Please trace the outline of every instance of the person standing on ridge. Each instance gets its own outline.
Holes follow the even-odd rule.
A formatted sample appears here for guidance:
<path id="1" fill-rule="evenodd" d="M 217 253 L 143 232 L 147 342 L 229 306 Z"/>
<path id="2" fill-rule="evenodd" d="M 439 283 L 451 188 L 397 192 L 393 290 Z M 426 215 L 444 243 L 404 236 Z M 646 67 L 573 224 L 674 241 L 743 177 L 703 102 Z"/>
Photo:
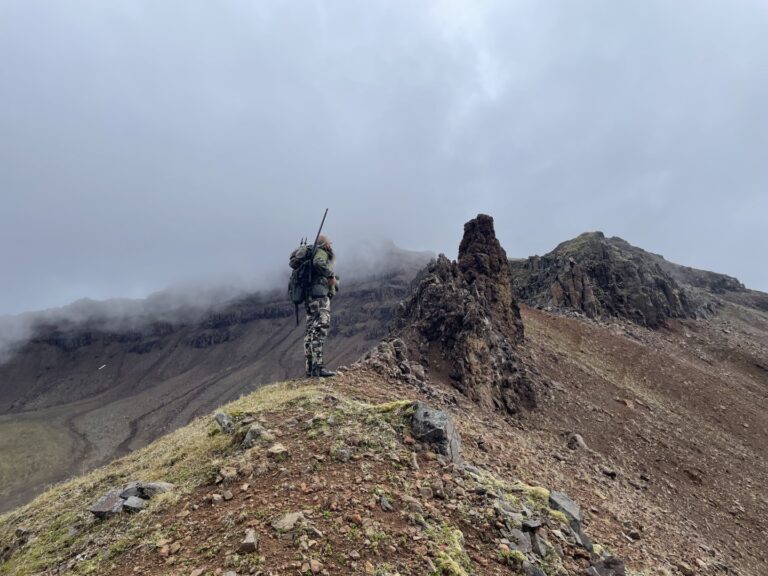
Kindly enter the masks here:
<path id="1" fill-rule="evenodd" d="M 306 328 L 304 342 L 306 369 L 306 376 L 311 377 L 333 377 L 336 373 L 324 368 L 323 354 L 324 346 L 330 327 L 331 309 L 329 304 L 338 291 L 338 279 L 334 274 L 335 256 L 330 239 L 324 235 L 319 235 L 312 264 L 311 282 L 307 290 L 307 297 L 305 301 L 306 319 Z"/>

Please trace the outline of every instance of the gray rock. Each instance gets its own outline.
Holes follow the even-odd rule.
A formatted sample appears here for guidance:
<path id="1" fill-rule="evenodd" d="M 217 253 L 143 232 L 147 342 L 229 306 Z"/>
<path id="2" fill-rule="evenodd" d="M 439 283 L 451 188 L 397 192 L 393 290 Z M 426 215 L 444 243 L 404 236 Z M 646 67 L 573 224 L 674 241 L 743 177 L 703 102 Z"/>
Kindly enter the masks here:
<path id="1" fill-rule="evenodd" d="M 417 402 L 412 421 L 413 434 L 415 439 L 421 442 L 432 444 L 437 452 L 449 458 L 452 462 L 461 463 L 461 445 L 459 433 L 455 428 L 450 417 L 446 412 L 434 409 L 421 402 Z"/>
<path id="2" fill-rule="evenodd" d="M 564 493 L 556 491 L 551 491 L 549 502 L 551 507 L 555 510 L 563 512 L 570 522 L 575 522 L 580 523 L 582 520 L 581 511 L 579 505 L 571 499 Z"/>
<path id="3" fill-rule="evenodd" d="M 270 447 L 267 451 L 267 456 L 276 460 L 282 460 L 288 457 L 288 449 L 281 443 L 277 442 Z"/>
<path id="4" fill-rule="evenodd" d="M 252 424 L 249 428 L 241 445 L 244 448 L 250 448 L 256 445 L 257 442 L 265 436 L 266 430 L 259 424 Z"/>
<path id="5" fill-rule="evenodd" d="M 569 436 L 567 445 L 569 449 L 574 450 L 580 449 L 587 450 L 588 446 L 581 435 L 577 433 L 574 433 Z"/>
<path id="6" fill-rule="evenodd" d="M 509 547 L 513 550 L 523 553 L 528 553 L 532 551 L 532 547 L 530 535 L 518 529 L 512 529 L 504 532 L 510 543 Z"/>
<path id="7" fill-rule="evenodd" d="M 536 519 L 530 518 L 532 519 L 525 520 L 522 524 L 523 530 L 527 531 L 532 532 L 536 530 L 542 526 L 542 522 L 540 519 Z"/>
<path id="8" fill-rule="evenodd" d="M 246 530 L 246 535 L 244 539 L 241 543 L 238 549 L 238 552 L 244 554 L 255 553 L 258 549 L 258 538 L 256 532 L 252 529 Z"/>
<path id="9" fill-rule="evenodd" d="M 593 541 L 583 530 L 579 523 L 574 531 L 576 538 L 576 542 L 588 551 L 592 553 L 594 546 Z"/>
<path id="10" fill-rule="evenodd" d="M 525 561 L 522 566 L 524 576 L 547 576 L 547 574 L 539 567 L 529 562 Z"/>
<path id="11" fill-rule="evenodd" d="M 234 430 L 234 422 L 231 417 L 227 414 L 222 412 L 218 412 L 214 417 L 216 422 L 220 427 L 224 433 L 231 434 Z"/>
<path id="12" fill-rule="evenodd" d="M 550 495 L 549 503 L 551 508 L 561 511 L 565 515 L 569 522 L 569 526 L 571 530 L 571 534 L 575 542 L 589 551 L 593 551 L 593 543 L 591 538 L 583 531 L 581 523 L 582 521 L 582 515 L 579 505 L 562 492 L 552 491 Z"/>
<path id="13" fill-rule="evenodd" d="M 297 523 L 304 519 L 302 512 L 295 512 L 291 513 L 287 513 L 280 517 L 273 520 L 271 524 L 274 529 L 280 531 L 289 531 L 294 529 Z"/>
<path id="14" fill-rule="evenodd" d="M 140 498 L 136 496 L 129 496 L 123 503 L 124 510 L 127 512 L 138 512 L 146 508 L 148 504 L 147 500 Z"/>
<path id="15" fill-rule="evenodd" d="M 531 540 L 532 552 L 538 556 L 542 558 L 546 557 L 548 553 L 551 546 L 546 539 L 539 534 L 534 532 L 531 536 Z"/>
<path id="16" fill-rule="evenodd" d="M 126 499 L 133 496 L 138 498 L 139 494 L 139 487 L 141 483 L 137 481 L 132 481 L 125 485 L 120 494 L 120 498 Z"/>
<path id="17" fill-rule="evenodd" d="M 169 492 L 175 488 L 174 484 L 160 481 L 158 482 L 145 482 L 139 483 L 138 490 L 138 497 L 146 499 L 151 499 L 159 494 Z"/>
<path id="18" fill-rule="evenodd" d="M 382 495 L 380 498 L 380 504 L 383 511 L 388 512 L 393 510 L 393 506 L 389 499 L 386 495 Z"/>
<path id="19" fill-rule="evenodd" d="M 611 556 L 593 564 L 590 568 L 595 576 L 625 576 L 625 567 L 623 561 Z"/>
<path id="20" fill-rule="evenodd" d="M 113 516 L 122 512 L 124 500 L 120 496 L 120 491 L 114 489 L 103 496 L 94 504 L 89 509 L 89 511 L 98 518 L 103 519 Z"/>

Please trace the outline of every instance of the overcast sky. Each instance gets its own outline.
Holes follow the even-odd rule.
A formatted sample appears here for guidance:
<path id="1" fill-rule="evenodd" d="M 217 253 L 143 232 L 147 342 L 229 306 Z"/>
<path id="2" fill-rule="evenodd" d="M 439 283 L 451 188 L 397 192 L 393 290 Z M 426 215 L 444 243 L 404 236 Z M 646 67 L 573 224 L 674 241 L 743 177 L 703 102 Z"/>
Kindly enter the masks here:
<path id="1" fill-rule="evenodd" d="M 680 263 L 735 275 L 752 288 L 768 291 L 768 4 L 763 0 L 502 0 L 498 2 L 340 1 L 0 0 L 0 314 L 47 308 L 80 298 L 139 297 L 173 284 L 191 282 L 271 282 L 299 237 L 315 233 L 323 208 L 330 207 L 327 228 L 343 261 L 363 239 L 390 238 L 404 248 L 456 254 L 464 221 L 482 211 L 494 215 L 500 239 L 511 257 L 543 253 L 580 232 L 599 229 Z"/>

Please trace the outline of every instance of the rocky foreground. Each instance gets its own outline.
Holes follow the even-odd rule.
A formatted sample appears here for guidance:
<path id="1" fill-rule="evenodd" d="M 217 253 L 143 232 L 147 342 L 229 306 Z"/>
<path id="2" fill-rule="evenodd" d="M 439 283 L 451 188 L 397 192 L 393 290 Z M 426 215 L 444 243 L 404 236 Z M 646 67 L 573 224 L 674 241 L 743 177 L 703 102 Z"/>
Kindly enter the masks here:
<path id="1" fill-rule="evenodd" d="M 346 395 L 346 387 L 388 383 L 363 371 L 342 376 L 335 386 L 302 381 L 271 386 L 227 406 L 215 417 L 206 417 L 135 454 L 46 493 L 29 506 L 2 518 L 1 574 L 265 574 L 444 574 L 448 575 L 517 573 L 532 576 L 579 574 L 619 576 L 627 573 L 622 562 L 589 536 L 581 507 L 567 496 L 473 464 L 473 449 L 462 450 L 459 430 L 448 413 L 420 401 L 401 400 L 377 404 L 358 401 Z"/>

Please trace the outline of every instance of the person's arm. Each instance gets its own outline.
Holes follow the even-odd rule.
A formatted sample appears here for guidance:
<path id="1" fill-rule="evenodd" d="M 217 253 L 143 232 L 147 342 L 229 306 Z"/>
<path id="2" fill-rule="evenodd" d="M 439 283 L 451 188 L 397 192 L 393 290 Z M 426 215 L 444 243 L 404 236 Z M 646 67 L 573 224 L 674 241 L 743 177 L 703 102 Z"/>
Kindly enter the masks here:
<path id="1" fill-rule="evenodd" d="M 314 270 L 321 276 L 327 278 L 333 277 L 333 265 L 326 251 L 321 249 L 318 249 L 315 254 L 313 261 Z"/>

